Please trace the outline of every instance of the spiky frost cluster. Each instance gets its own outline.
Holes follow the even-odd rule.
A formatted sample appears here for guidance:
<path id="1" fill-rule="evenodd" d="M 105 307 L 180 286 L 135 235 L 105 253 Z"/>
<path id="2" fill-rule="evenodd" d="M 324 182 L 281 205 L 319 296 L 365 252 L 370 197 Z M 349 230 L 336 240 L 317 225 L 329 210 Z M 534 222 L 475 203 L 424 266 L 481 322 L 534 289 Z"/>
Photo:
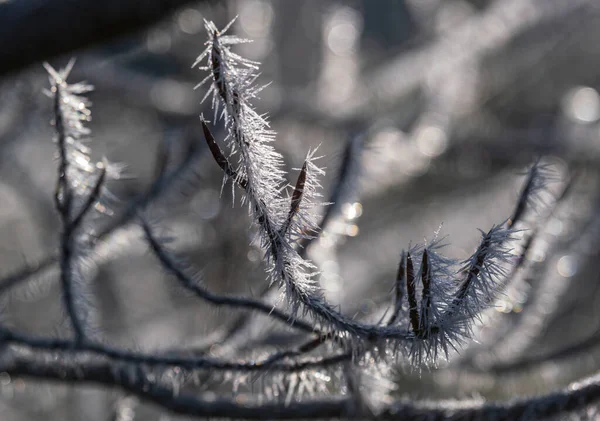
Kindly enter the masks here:
<path id="1" fill-rule="evenodd" d="M 410 356 L 415 364 L 435 363 L 440 353 L 445 356 L 472 335 L 472 321 L 485 309 L 491 306 L 499 290 L 510 256 L 507 245 L 512 233 L 507 222 L 494 227 L 485 233 L 477 250 L 464 262 L 448 259 L 439 254 L 439 241 L 411 249 L 403 258 L 396 282 L 396 302 L 390 319 L 371 325 L 345 316 L 327 302 L 319 286 L 314 279 L 315 267 L 295 250 L 296 240 L 304 238 L 318 229 L 312 209 L 317 205 L 319 183 L 316 178 L 324 172 L 314 164 L 313 152 L 309 153 L 290 198 L 283 194 L 286 185 L 281 156 L 272 146 L 275 135 L 264 117 L 257 114 L 251 103 L 263 87 L 256 87 L 258 64 L 231 52 L 230 46 L 248 41 L 225 34 L 232 22 L 221 31 L 211 22 L 204 22 L 209 37 L 205 49 L 192 66 L 211 72 L 198 86 L 211 82 L 204 99 L 211 96 L 216 118 L 223 119 L 227 132 L 226 143 L 231 152 L 228 159 L 217 145 L 204 119 L 203 126 L 210 147 L 217 162 L 228 176 L 243 190 L 254 220 L 258 226 L 271 280 L 284 289 L 284 294 L 295 315 L 311 316 L 323 334 L 360 355 L 370 354 L 394 358 Z M 235 169 L 229 159 L 238 159 Z"/>
<path id="2" fill-rule="evenodd" d="M 206 22 L 206 28 L 210 37 L 207 47 L 194 63 L 194 67 L 208 57 L 208 65 L 199 69 L 212 71 L 196 88 L 200 87 L 209 81 L 214 80 L 203 100 L 212 94 L 212 102 L 216 120 L 220 116 L 224 121 L 228 131 L 226 141 L 233 155 L 238 154 L 237 180 L 248 179 L 247 198 L 251 199 L 261 197 L 266 203 L 249 203 L 253 207 L 258 206 L 262 212 L 267 213 L 272 222 L 281 224 L 284 207 L 278 189 L 273 189 L 273 185 L 279 187 L 285 184 L 285 174 L 282 168 L 282 157 L 271 145 L 275 138 L 275 133 L 270 129 L 267 121 L 254 110 L 250 103 L 264 87 L 253 86 L 257 77 L 258 63 L 243 58 L 229 50 L 228 46 L 249 41 L 233 36 L 222 35 L 231 24 L 219 32 L 212 22 Z"/>
<path id="3" fill-rule="evenodd" d="M 503 288 L 502 282 L 508 273 L 508 269 L 515 261 L 508 246 L 513 239 L 513 232 L 503 223 L 483 233 L 480 244 L 472 255 L 463 261 L 447 258 L 438 252 L 445 246 L 441 240 L 435 240 L 424 246 L 416 246 L 409 251 L 413 267 L 412 271 L 407 269 L 397 278 L 406 286 L 403 294 L 407 295 L 408 306 L 400 309 L 401 314 L 395 317 L 401 325 L 403 319 L 415 336 L 409 351 L 414 361 L 436 362 L 440 351 L 445 358 L 453 350 L 457 350 L 467 339 L 472 337 L 473 322 L 486 310 L 490 308 Z M 408 258 L 403 256 L 403 264 L 408 266 Z"/>
<path id="4" fill-rule="evenodd" d="M 313 280 L 314 267 L 298 255 L 294 248 L 293 241 L 314 233 L 318 226 L 312 211 L 317 205 L 319 183 L 316 176 L 324 172 L 314 164 L 314 151 L 308 153 L 291 198 L 281 193 L 288 186 L 283 169 L 283 158 L 272 146 L 275 136 L 266 119 L 255 111 L 251 103 L 265 86 L 254 86 L 257 78 L 258 63 L 244 58 L 232 52 L 229 46 L 249 41 L 234 36 L 224 35 L 233 21 L 220 32 L 212 22 L 204 22 L 209 35 L 206 48 L 193 64 L 194 68 L 206 60 L 206 66 L 201 66 L 200 70 L 207 70 L 211 73 L 196 87 L 212 82 L 204 98 L 211 96 L 216 118 L 223 119 L 228 133 L 225 140 L 230 151 L 230 159 L 237 159 L 237 165 L 231 177 L 245 190 L 244 200 L 248 201 L 249 207 L 260 229 L 261 244 L 267 252 L 272 282 L 279 282 L 285 285 L 287 280 L 294 279 L 303 294 L 315 293 L 318 289 Z M 295 307 L 299 305 L 298 301 L 290 300 Z"/>

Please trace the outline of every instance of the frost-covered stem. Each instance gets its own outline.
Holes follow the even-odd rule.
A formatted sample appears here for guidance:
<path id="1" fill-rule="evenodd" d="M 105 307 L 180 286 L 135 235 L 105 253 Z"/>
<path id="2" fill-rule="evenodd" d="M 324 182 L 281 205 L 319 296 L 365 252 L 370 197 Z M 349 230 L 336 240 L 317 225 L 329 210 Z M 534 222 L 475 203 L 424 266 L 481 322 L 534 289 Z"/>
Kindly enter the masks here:
<path id="1" fill-rule="evenodd" d="M 490 232 L 483 239 L 478 249 L 475 260 L 471 265 L 468 271 L 465 279 L 462 283 L 453 301 L 450 313 L 456 308 L 460 306 L 461 301 L 467 296 L 471 287 L 476 280 L 480 273 L 486 260 L 490 244 Z"/>
<path id="2" fill-rule="evenodd" d="M 213 74 L 213 79 L 217 88 L 219 94 L 224 103 L 228 103 L 228 93 L 221 65 L 223 61 L 223 57 L 221 55 L 221 50 L 220 46 L 218 42 L 219 36 L 219 31 L 215 28 L 211 34 L 214 41 L 212 48 L 211 57 L 212 70 Z"/>
<path id="3" fill-rule="evenodd" d="M 104 240 L 120 228 L 128 224 L 138 213 L 151 204 L 160 199 L 163 194 L 172 190 L 174 184 L 193 168 L 196 158 L 200 155 L 195 141 L 192 146 L 179 166 L 172 173 L 163 174 L 157 177 L 151 187 L 139 197 L 130 202 L 124 212 L 119 216 L 111 220 L 109 225 L 96 235 L 96 240 Z M 41 271 L 49 268 L 58 262 L 60 256 L 55 254 L 47 256 L 40 261 L 35 267 L 29 267 L 23 268 L 0 280 L 0 294 L 31 278 Z"/>
<path id="4" fill-rule="evenodd" d="M 85 323 L 79 316 L 74 298 L 73 285 L 73 271 L 72 267 L 74 242 L 73 235 L 73 226 L 68 223 L 63 226 L 63 232 L 61 240 L 60 271 L 60 275 L 63 292 L 63 299 L 67 313 L 72 324 L 74 331 L 75 337 L 78 342 L 85 340 Z"/>
<path id="5" fill-rule="evenodd" d="M 530 198 L 534 185 L 538 171 L 539 159 L 538 159 L 527 174 L 527 178 L 516 205 L 512 215 L 511 216 L 508 221 L 508 224 L 512 226 L 518 222 L 522 217 L 524 213 L 527 206 L 527 203 Z"/>
<path id="6" fill-rule="evenodd" d="M 293 402 L 287 405 L 278 402 L 258 404 L 238 403 L 234 400 L 216 399 L 204 400 L 202 395 L 193 395 L 185 392 L 175 393 L 174 384 L 167 382 L 151 382 L 148 377 L 152 372 L 140 365 L 82 355 L 78 358 L 69 358 L 70 352 L 57 359 L 55 352 L 39 356 L 31 352 L 22 352 L 5 348 L 0 363 L 0 370 L 12 376 L 21 376 L 75 383 L 89 383 L 120 387 L 125 391 L 157 404 L 175 413 L 190 416 L 264 420 L 272 419 L 365 419 L 369 414 L 358 411 L 351 398 L 329 398 L 325 400 L 311 400 L 304 402 Z M 562 390 L 544 395 L 503 402 L 470 401 L 458 404 L 454 401 L 426 402 L 403 400 L 386 405 L 377 414 L 377 418 L 384 420 L 390 419 L 442 421 L 450 419 L 472 421 L 485 419 L 521 421 L 551 417 L 565 416 L 570 412 L 581 410 L 593 404 L 597 404 L 600 399 L 600 376 L 596 375 L 571 385 Z M 24 351 L 33 350 L 23 343 Z"/>
<path id="7" fill-rule="evenodd" d="M 327 203 L 331 204 L 326 210 L 317 229 L 308 227 L 306 236 L 300 238 L 296 248 L 300 257 L 304 259 L 311 242 L 317 239 L 330 218 L 342 209 L 338 203 L 347 192 L 349 180 L 356 172 L 353 168 L 363 144 L 357 136 L 346 145 L 343 159 L 339 171 L 337 184 L 333 189 Z M 236 172 L 215 140 L 205 120 L 201 118 L 205 139 L 216 162 L 226 175 L 239 185 L 243 190 L 247 190 L 247 180 Z M 288 230 L 301 202 L 304 185 L 306 181 L 307 167 L 306 160 L 297 181 L 288 216 L 286 221 L 288 225 L 285 230 L 281 229 L 279 234 L 285 234 Z M 228 329 L 220 334 L 220 342 L 224 343 L 232 337 L 237 332 L 245 328 L 253 319 L 241 314 Z M 273 290 L 273 284 L 271 284 L 258 296 L 263 297 Z M 397 309 L 396 318 L 401 310 L 401 298 L 397 301 L 400 307 Z"/>
<path id="8" fill-rule="evenodd" d="M 85 324 L 78 313 L 73 290 L 73 271 L 72 267 L 74 240 L 74 230 L 78 227 L 71 222 L 72 206 L 72 194 L 67 175 L 69 164 L 63 115 L 61 107 L 62 96 L 60 85 L 56 82 L 52 88 L 54 96 L 54 116 L 59 154 L 58 178 L 55 194 L 55 201 L 62 225 L 62 230 L 60 250 L 60 277 L 63 294 L 63 301 L 74 331 L 76 342 L 82 342 L 85 338 Z"/>
<path id="9" fill-rule="evenodd" d="M 78 227 L 82 224 L 83 219 L 90 211 L 99 198 L 106 179 L 106 168 L 103 164 L 100 169 L 100 172 L 92 189 L 81 209 L 73 219 L 71 223 L 72 227 Z"/>
<path id="10" fill-rule="evenodd" d="M 220 305 L 243 309 L 242 308 L 258 311 L 264 314 L 277 319 L 293 327 L 309 333 L 314 333 L 321 335 L 319 331 L 309 324 L 297 319 L 290 315 L 261 301 L 242 297 L 223 296 L 212 293 L 204 288 L 196 281 L 187 275 L 181 265 L 176 263 L 165 248 L 160 243 L 153 233 L 151 228 L 145 220 L 140 217 L 140 221 L 145 235 L 146 240 L 150 246 L 153 253 L 165 269 L 174 275 L 181 285 L 203 299 L 215 305 Z"/>
<path id="11" fill-rule="evenodd" d="M 256 178 L 253 165 L 255 160 L 263 160 L 264 164 L 273 166 L 273 172 L 278 171 L 274 164 L 266 161 L 270 156 L 258 156 L 256 151 L 251 151 L 252 143 L 247 137 L 248 127 L 244 124 L 250 117 L 251 110 L 245 104 L 245 99 L 237 90 L 235 83 L 236 71 L 228 66 L 226 54 L 230 54 L 221 44 L 221 33 L 208 24 L 210 31 L 212 42 L 207 51 L 214 84 L 213 89 L 223 104 L 227 118 L 226 122 L 232 139 L 241 156 L 240 161 L 248 182 L 246 190 L 252 212 L 262 232 L 267 252 L 267 260 L 271 263 L 273 280 L 286 287 L 293 301 L 304 304 L 320 321 L 327 321 L 342 331 L 356 330 L 363 330 L 364 335 L 371 336 L 363 329 L 367 326 L 362 326 L 338 313 L 320 297 L 301 287 L 293 276 L 298 270 L 295 266 L 305 264 L 280 232 L 272 218 L 274 203 L 270 203 L 278 196 L 266 197 L 263 193 L 274 195 L 279 186 L 271 184 L 283 179 L 275 173 L 268 182 Z M 272 152 L 273 159 L 279 159 L 279 155 Z M 265 148 L 265 153 L 271 152 Z M 271 192 L 264 191 L 271 188 Z"/>
<path id="12" fill-rule="evenodd" d="M 468 317 L 473 317 L 486 306 L 494 298 L 493 294 L 488 293 L 485 298 L 485 302 L 480 303 L 477 288 L 487 291 L 491 287 L 482 284 L 479 278 L 482 271 L 488 259 L 488 256 L 492 242 L 492 236 L 498 227 L 494 227 L 484 236 L 467 270 L 467 274 L 453 298 L 451 304 L 447 310 L 441 317 L 439 321 L 430 327 L 429 333 L 438 333 L 444 329 L 444 325 L 452 323 L 453 318 L 458 317 L 462 314 Z M 470 299 L 475 301 L 475 303 L 469 303 Z"/>
<path id="13" fill-rule="evenodd" d="M 123 390 L 157 404 L 177 414 L 199 417 L 261 420 L 268 419 L 286 419 L 341 418 L 347 413 L 346 409 L 350 402 L 346 399 L 335 398 L 311 402 L 283 404 L 284 403 L 267 403 L 260 405 L 251 405 L 238 403 L 234 400 L 219 398 L 206 399 L 200 394 L 192 394 L 188 392 L 177 393 L 174 383 L 162 381 L 150 381 L 148 377 L 154 373 L 137 364 L 117 363 L 109 360 L 90 358 L 85 359 L 63 358 L 54 361 L 39 359 L 28 356 L 12 353 L 0 362 L 0 369 L 12 376 L 22 376 L 54 380 L 73 383 L 88 383 L 119 387 Z"/>
<path id="14" fill-rule="evenodd" d="M 57 143 L 59 154 L 59 161 L 57 183 L 54 197 L 56 207 L 59 212 L 63 225 L 68 225 L 69 223 L 72 197 L 72 193 L 67 180 L 67 173 L 69 162 L 67 155 L 66 136 L 61 106 L 62 97 L 60 85 L 57 83 L 51 88 L 54 95 L 53 108 L 55 129 L 57 137 Z"/>
<path id="15" fill-rule="evenodd" d="M 69 353 L 70 357 L 87 354 L 108 358 L 120 363 L 142 364 L 148 367 L 179 367 L 187 371 L 202 370 L 209 370 L 247 372 L 260 372 L 264 370 L 269 370 L 289 373 L 322 368 L 339 364 L 350 359 L 350 355 L 341 353 L 321 356 L 314 358 L 299 358 L 316 348 L 325 342 L 322 336 L 307 342 L 294 349 L 274 352 L 270 355 L 257 360 L 245 361 L 237 359 L 229 360 L 203 356 L 187 356 L 177 355 L 185 352 L 174 350 L 168 353 L 161 352 L 151 353 L 123 349 L 90 340 L 79 342 L 69 339 L 47 338 L 41 338 L 13 332 L 0 327 L 0 338 L 4 344 L 12 344 L 29 347 L 40 351 Z"/>
<path id="16" fill-rule="evenodd" d="M 507 224 L 510 228 L 522 220 L 529 206 L 540 200 L 540 192 L 550 183 L 556 180 L 556 178 L 549 170 L 547 164 L 542 163 L 541 158 L 538 158 L 531 167 L 527 173 L 526 180 L 521 191 L 514 210 L 511 216 L 507 221 Z"/>

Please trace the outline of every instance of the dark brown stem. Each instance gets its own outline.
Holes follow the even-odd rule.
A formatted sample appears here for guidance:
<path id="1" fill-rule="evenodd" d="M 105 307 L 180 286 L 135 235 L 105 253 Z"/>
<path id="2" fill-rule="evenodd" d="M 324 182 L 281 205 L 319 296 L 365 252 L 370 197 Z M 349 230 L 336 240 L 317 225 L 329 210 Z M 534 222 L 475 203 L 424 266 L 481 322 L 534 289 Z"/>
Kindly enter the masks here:
<path id="1" fill-rule="evenodd" d="M 301 170 L 299 174 L 291 200 L 290 210 L 287 217 L 286 221 L 280 230 L 280 234 L 282 235 L 286 234 L 295 216 L 299 210 L 303 195 L 307 172 L 307 162 L 305 161 Z"/>
<path id="2" fill-rule="evenodd" d="M 398 318 L 402 307 L 402 302 L 404 290 L 403 285 L 405 281 L 406 277 L 406 254 L 403 249 L 401 256 L 400 261 L 398 268 L 395 285 L 394 304 L 394 310 L 387 323 L 388 326 L 393 325 Z"/>
<path id="3" fill-rule="evenodd" d="M 234 170 L 229 162 L 216 142 L 204 119 L 201 119 L 202 125 L 205 138 L 211 152 L 215 160 L 225 174 L 237 183 L 242 189 L 247 190 L 248 182 L 246 178 L 241 176 Z"/>
<path id="4" fill-rule="evenodd" d="M 417 333 L 421 336 L 426 336 L 427 334 L 430 323 L 431 291 L 431 269 L 427 249 L 423 251 L 421 271 L 421 277 L 423 286 L 421 306 L 420 325 L 420 331 Z"/>
<path id="5" fill-rule="evenodd" d="M 407 252 L 406 271 L 406 278 L 407 294 L 409 306 L 409 310 L 410 320 L 414 334 L 418 334 L 420 325 L 419 320 L 419 313 L 416 294 L 416 282 L 414 274 L 413 262 L 411 254 Z"/>

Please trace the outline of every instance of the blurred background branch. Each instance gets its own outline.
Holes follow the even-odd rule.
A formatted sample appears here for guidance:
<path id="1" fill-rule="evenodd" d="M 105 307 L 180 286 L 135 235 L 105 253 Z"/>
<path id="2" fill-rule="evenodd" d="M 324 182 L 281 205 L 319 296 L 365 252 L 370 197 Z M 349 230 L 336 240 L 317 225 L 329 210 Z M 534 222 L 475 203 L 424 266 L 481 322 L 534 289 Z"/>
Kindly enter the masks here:
<path id="1" fill-rule="evenodd" d="M 192 2 L 191 0 L 152 0 L 143 2 L 114 0 L 100 1 L 87 0 L 79 1 L 41 0 L 7 0 L 0 3 L 0 76 L 63 54 L 72 53 L 76 50 L 108 42 L 122 36 L 136 32 L 167 17 L 170 13 Z M 215 2 L 216 0 L 204 0 Z"/>

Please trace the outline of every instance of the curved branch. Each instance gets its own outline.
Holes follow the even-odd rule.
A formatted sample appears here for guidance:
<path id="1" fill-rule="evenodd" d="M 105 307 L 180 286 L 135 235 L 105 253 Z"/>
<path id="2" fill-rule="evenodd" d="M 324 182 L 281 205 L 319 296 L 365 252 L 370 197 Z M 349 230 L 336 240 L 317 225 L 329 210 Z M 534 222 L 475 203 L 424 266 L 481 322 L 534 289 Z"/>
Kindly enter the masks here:
<path id="1" fill-rule="evenodd" d="M 29 348 L 43 352 L 58 352 L 68 359 L 77 360 L 85 356 L 91 356 L 108 358 L 114 363 L 143 365 L 147 367 L 179 367 L 185 370 L 197 370 L 204 369 L 211 370 L 245 372 L 262 372 L 269 371 L 290 372 L 298 372 L 310 369 L 321 369 L 351 360 L 351 353 L 340 353 L 316 357 L 285 361 L 292 358 L 301 356 L 311 351 L 324 342 L 322 338 L 312 340 L 294 349 L 275 352 L 259 360 L 242 361 L 231 361 L 203 356 L 180 356 L 175 350 L 168 353 L 147 353 L 119 348 L 96 342 L 54 338 L 39 338 L 13 332 L 5 329 L 0 329 L 0 342 L 4 344 L 12 344 Z M 81 366 L 84 371 L 86 366 Z"/>
<path id="2" fill-rule="evenodd" d="M 178 265 L 156 238 L 146 221 L 140 218 L 141 224 L 144 231 L 145 237 L 153 253 L 165 269 L 173 274 L 182 285 L 185 288 L 207 301 L 215 305 L 221 305 L 254 310 L 279 320 L 291 327 L 297 328 L 306 332 L 320 334 L 319 330 L 307 323 L 268 304 L 261 301 L 250 298 L 230 296 L 222 296 L 214 294 L 200 286 L 196 281 L 185 274 L 183 269 Z"/>
<path id="3" fill-rule="evenodd" d="M 128 392 L 155 403 L 173 412 L 190 416 L 256 419 L 317 419 L 332 418 L 361 419 L 369 415 L 360 412 L 349 398 L 331 398 L 327 400 L 285 403 L 244 404 L 222 399 L 209 399 L 185 393 L 176 393 L 176 387 L 172 383 L 148 381 L 148 377 L 152 372 L 137 365 L 87 358 L 36 358 L 28 354 L 19 355 L 15 352 L 5 352 L 0 361 L 0 370 L 12 376 L 23 376 L 56 380 L 64 382 L 93 383 L 119 387 Z M 540 396 L 504 402 L 488 402 L 475 401 L 461 403 L 444 401 L 440 402 L 398 401 L 384 408 L 378 415 L 378 419 L 428 420 L 439 421 L 451 419 L 470 420 L 490 419 L 499 420 L 526 420 L 555 416 L 582 409 L 600 400 L 600 375 L 596 375 L 559 391 Z"/>

